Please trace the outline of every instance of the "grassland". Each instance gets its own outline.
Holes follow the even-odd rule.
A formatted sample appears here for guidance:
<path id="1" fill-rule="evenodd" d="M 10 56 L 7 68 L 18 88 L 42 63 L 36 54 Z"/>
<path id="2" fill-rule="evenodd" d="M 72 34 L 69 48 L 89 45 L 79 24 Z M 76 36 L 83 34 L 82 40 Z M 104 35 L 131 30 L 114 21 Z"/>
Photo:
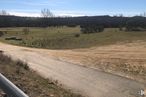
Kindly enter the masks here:
<path id="1" fill-rule="evenodd" d="M 66 90 L 64 89 L 59 85 L 58 85 L 57 81 L 52 81 L 48 79 L 45 79 L 36 74 L 35 72 L 30 70 L 26 63 L 24 63 L 20 61 L 13 61 L 10 57 L 6 56 L 1 53 L 0 54 L 0 72 L 6 76 L 9 79 L 16 85 L 31 97 L 83 97 L 81 96 L 73 93 L 72 94 L 70 90 Z M 4 97 L 1 94 L 1 90 L 0 93 L 0 97 Z"/>
<path id="2" fill-rule="evenodd" d="M 23 31 L 24 28 L 20 27 L 22 28 L 0 28 L 0 32 L 1 31 L 7 32 L 4 36 L 0 37 L 0 41 L 1 41 L 17 45 L 33 47 L 41 48 L 56 49 L 69 49 L 82 48 L 86 48 L 94 46 L 98 46 L 114 44 L 124 42 L 124 43 L 128 43 L 133 42 L 139 40 L 146 41 L 146 33 L 145 31 L 139 32 L 131 32 L 119 31 L 119 29 L 115 28 L 109 28 L 105 29 L 105 31 L 101 33 L 87 34 L 82 34 L 79 27 L 58 27 L 38 28 L 29 28 L 30 32 L 27 34 L 26 35 Z M 11 36 L 15 36 L 23 39 L 21 40 L 23 41 L 13 40 L 5 40 L 6 37 L 10 37 Z M 78 35 L 80 36 L 75 36 Z"/>

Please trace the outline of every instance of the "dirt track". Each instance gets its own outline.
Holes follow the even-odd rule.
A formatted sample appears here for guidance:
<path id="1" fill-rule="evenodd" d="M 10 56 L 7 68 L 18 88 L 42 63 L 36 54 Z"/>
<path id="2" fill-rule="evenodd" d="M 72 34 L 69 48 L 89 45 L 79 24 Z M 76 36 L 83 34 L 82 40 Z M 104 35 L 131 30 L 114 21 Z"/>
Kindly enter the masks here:
<path id="1" fill-rule="evenodd" d="M 110 47 L 95 48 L 81 50 L 56 51 L 40 49 L 27 48 L 23 47 L 19 47 L 0 43 L 0 50 L 6 51 L 5 52 L 5 53 L 10 55 L 17 59 L 19 58 L 20 59 L 29 63 L 31 68 L 35 70 L 45 77 L 48 78 L 48 77 L 59 81 L 61 83 L 67 87 L 90 97 L 138 97 L 135 95 L 139 95 L 136 93 L 141 89 L 145 87 L 145 85 L 141 83 L 128 79 L 114 75 L 106 73 L 96 70 L 83 67 L 72 63 L 66 62 L 61 59 L 62 58 L 66 60 L 77 61 L 73 63 L 82 63 L 82 61 L 86 62 L 87 60 L 89 63 L 88 57 L 89 57 L 94 54 L 93 58 L 98 58 L 94 55 L 99 55 L 97 56 L 104 59 L 109 58 L 118 58 L 120 54 L 120 58 L 129 58 L 129 56 L 132 56 L 132 58 L 138 58 L 145 59 L 146 50 L 141 47 L 137 48 L 133 47 L 129 47 L 128 52 L 125 48 L 125 46 L 119 46 L 121 47 L 115 46 Z M 132 51 L 136 53 L 134 55 Z M 94 51 L 97 50 L 96 52 Z"/>

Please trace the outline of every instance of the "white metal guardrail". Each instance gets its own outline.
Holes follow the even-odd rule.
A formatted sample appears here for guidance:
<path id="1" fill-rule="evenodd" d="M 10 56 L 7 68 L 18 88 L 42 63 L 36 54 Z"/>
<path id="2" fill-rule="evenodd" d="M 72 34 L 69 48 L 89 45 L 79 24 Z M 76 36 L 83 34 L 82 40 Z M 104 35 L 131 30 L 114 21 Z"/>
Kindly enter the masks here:
<path id="1" fill-rule="evenodd" d="M 0 73 L 0 88 L 6 93 L 8 97 L 30 97 L 28 96 L 22 91 L 11 82 L 3 75 Z"/>

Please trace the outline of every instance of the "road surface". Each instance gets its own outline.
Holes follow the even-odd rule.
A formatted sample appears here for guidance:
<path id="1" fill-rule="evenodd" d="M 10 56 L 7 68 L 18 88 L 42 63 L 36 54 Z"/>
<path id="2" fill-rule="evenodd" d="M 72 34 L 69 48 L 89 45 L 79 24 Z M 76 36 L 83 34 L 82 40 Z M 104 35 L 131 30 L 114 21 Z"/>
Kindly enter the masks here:
<path id="1" fill-rule="evenodd" d="M 22 60 L 28 63 L 31 68 L 36 71 L 41 75 L 46 78 L 50 78 L 54 80 L 57 80 L 66 87 L 82 94 L 89 97 L 139 97 L 138 95 L 138 91 L 146 87 L 145 86 L 145 85 L 141 83 L 128 79 L 107 73 L 92 69 L 84 67 L 74 64 L 63 61 L 60 60 L 50 56 L 50 50 L 38 49 L 22 47 L 14 46 L 2 43 L 0 43 L 0 50 L 2 50 L 7 54 L 11 56 L 13 56 L 13 58 Z"/>

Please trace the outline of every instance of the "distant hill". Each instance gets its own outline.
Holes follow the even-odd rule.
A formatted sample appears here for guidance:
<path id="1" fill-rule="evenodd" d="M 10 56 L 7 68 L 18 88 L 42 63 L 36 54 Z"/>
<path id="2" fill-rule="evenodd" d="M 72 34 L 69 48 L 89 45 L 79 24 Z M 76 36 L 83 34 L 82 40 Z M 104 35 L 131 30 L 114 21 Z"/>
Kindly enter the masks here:
<path id="1" fill-rule="evenodd" d="M 48 18 L 32 17 L 27 17 L 11 16 L 0 16 L 0 27 L 40 27 L 57 26 L 64 26 L 64 25 L 73 27 L 79 25 L 101 25 L 107 28 L 111 27 L 109 28 L 122 27 L 120 26 L 124 27 L 128 24 L 126 23 L 132 24 L 132 27 L 135 23 L 136 24 L 139 26 L 139 24 L 145 26 L 146 24 L 146 17 L 134 16 L 136 17 L 120 17 L 116 16 L 112 17 L 107 15 L 108 16 L 91 16 L 75 17 L 54 17 Z"/>

